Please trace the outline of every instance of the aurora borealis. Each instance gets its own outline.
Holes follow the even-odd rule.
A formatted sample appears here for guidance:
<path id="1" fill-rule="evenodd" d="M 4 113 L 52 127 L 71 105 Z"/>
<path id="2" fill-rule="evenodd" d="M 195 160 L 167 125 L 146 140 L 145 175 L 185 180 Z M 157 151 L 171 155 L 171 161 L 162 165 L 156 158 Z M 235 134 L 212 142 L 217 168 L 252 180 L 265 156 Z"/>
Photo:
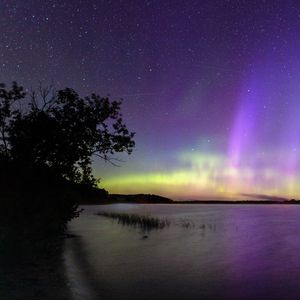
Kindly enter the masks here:
<path id="1" fill-rule="evenodd" d="M 136 149 L 131 156 L 119 156 L 123 161 L 120 168 L 98 161 L 94 162 L 95 174 L 102 178 L 100 185 L 112 193 L 154 193 L 178 199 L 263 199 L 276 197 L 291 198 L 300 198 L 300 6 L 298 1 L 192 1 L 123 1 L 119 0 L 95 1 L 5 0 L 0 2 L 0 66 L 1 82 L 17 81 L 27 87 L 33 86 L 40 80 L 44 83 L 54 83 L 57 88 L 69 86 L 84 94 L 95 92 L 105 96 L 110 93 L 111 98 L 124 98 L 123 109 L 124 120 L 130 129 L 136 132 Z"/>

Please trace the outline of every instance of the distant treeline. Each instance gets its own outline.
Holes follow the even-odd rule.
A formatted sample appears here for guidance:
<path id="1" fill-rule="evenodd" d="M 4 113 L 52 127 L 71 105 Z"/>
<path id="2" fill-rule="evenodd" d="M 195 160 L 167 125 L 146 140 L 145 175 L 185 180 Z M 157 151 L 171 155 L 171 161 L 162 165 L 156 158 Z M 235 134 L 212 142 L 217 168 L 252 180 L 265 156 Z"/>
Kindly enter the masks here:
<path id="1" fill-rule="evenodd" d="M 168 204 L 174 203 L 174 201 L 168 198 L 162 196 L 151 194 L 134 194 L 130 195 L 114 194 L 110 194 L 108 197 L 108 201 L 106 202 L 113 203 L 135 203 L 139 204 L 156 203 L 164 203 Z"/>
<path id="2" fill-rule="evenodd" d="M 197 200 L 177 201 L 172 202 L 175 204 L 300 204 L 300 200 L 296 200 L 292 199 L 292 200 L 279 201 L 269 200 Z"/>

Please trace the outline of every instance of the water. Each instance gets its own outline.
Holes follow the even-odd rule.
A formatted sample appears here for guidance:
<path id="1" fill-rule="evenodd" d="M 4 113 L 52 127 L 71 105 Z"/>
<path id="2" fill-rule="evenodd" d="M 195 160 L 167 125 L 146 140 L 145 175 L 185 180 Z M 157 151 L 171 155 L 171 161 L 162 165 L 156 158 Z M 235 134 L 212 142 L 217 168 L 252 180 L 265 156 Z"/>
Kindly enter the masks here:
<path id="1" fill-rule="evenodd" d="M 300 294 L 300 206 L 294 205 L 149 205 L 133 205 L 121 204 L 105 206 L 87 206 L 84 213 L 70 224 L 69 229 L 76 237 L 67 240 L 65 253 L 67 273 L 74 299 L 189 299 L 298 299 Z M 110 219 L 95 215 L 99 210 L 143 214 L 166 218 L 171 221 L 171 227 L 146 233 L 138 229 L 121 225 Z M 194 226 L 185 228 L 181 225 L 185 219 Z M 142 238 L 145 234 L 149 238 Z"/>

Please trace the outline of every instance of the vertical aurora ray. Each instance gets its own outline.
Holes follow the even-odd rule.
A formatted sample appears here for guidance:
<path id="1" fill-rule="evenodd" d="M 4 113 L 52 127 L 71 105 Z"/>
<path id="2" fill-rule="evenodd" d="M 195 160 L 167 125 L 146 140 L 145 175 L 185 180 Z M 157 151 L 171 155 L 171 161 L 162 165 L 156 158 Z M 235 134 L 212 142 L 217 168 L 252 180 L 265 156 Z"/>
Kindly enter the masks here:
<path id="1" fill-rule="evenodd" d="M 259 88 L 257 83 L 252 78 L 252 83 L 244 86 L 241 91 L 239 99 L 238 104 L 237 110 L 235 115 L 231 132 L 229 139 L 229 144 L 228 157 L 230 164 L 237 169 L 242 162 L 243 156 L 247 152 L 252 148 L 255 140 L 255 127 L 257 120 L 257 109 L 258 105 L 261 100 L 261 96 L 259 92 Z"/>

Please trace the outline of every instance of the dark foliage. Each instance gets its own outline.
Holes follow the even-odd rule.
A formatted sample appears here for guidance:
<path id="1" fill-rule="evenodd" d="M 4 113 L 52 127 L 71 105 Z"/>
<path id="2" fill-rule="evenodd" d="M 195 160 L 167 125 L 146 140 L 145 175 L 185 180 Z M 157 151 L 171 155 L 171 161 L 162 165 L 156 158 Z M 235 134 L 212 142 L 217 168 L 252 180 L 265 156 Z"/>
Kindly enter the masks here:
<path id="1" fill-rule="evenodd" d="M 38 92 L 25 93 L 23 88 L 14 83 L 9 90 L 1 83 L 0 88 L 0 202 L 2 207 L 0 227 L 8 224 L 19 227 L 23 226 L 24 230 L 30 230 L 40 228 L 55 232 L 64 229 L 67 222 L 78 215 L 77 206 L 79 196 L 91 194 L 96 195 L 95 188 L 97 180 L 93 175 L 91 165 L 93 158 L 98 157 L 114 163 L 112 155 L 117 152 L 124 152 L 131 153 L 134 146 L 133 133 L 129 132 L 122 120 L 120 112 L 121 101 L 111 101 L 107 98 L 102 98 L 94 94 L 88 97 L 82 98 L 72 89 L 67 89 L 56 91 L 50 88 L 39 88 Z"/>

